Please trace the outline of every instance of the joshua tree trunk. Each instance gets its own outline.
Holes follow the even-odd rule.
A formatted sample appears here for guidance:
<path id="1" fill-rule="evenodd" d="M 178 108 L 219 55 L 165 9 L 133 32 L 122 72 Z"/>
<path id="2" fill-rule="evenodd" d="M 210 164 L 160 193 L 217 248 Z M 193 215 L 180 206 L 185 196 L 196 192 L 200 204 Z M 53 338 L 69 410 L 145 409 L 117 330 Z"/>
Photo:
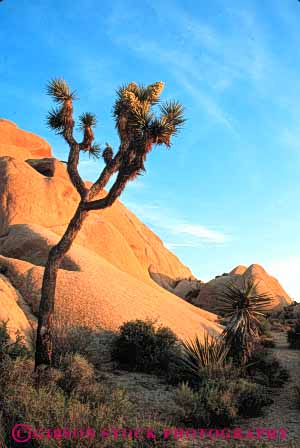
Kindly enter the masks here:
<path id="1" fill-rule="evenodd" d="M 41 364 L 51 365 L 52 359 L 52 351 L 53 321 L 55 297 L 58 270 L 65 255 L 70 248 L 81 227 L 88 212 L 82 208 L 83 203 L 81 202 L 77 209 L 64 234 L 58 244 L 52 247 L 49 253 L 44 272 L 39 313 L 36 343 L 35 362 L 36 369 Z"/>
<path id="2" fill-rule="evenodd" d="M 160 105 L 161 117 L 156 117 L 151 112 L 151 107 L 158 102 L 163 86 L 162 82 L 151 84 L 147 87 L 141 86 L 133 83 L 120 87 L 117 93 L 117 100 L 114 106 L 114 114 L 116 127 L 120 138 L 120 146 L 116 155 L 108 143 L 102 154 L 105 166 L 98 178 L 92 186 L 88 188 L 78 172 L 78 167 L 80 151 L 87 152 L 94 157 L 98 158 L 101 154 L 100 146 L 93 142 L 94 138 L 93 128 L 96 124 L 96 117 L 90 113 L 85 113 L 80 116 L 80 128 L 83 133 L 83 139 L 81 143 L 77 142 L 73 134 L 75 123 L 73 119 L 73 102 L 76 98 L 75 92 L 71 92 L 67 83 L 62 79 L 54 79 L 48 85 L 47 92 L 59 106 L 49 112 L 47 119 L 48 126 L 64 138 L 70 149 L 67 165 L 68 174 L 73 185 L 81 198 L 79 205 L 65 233 L 57 245 L 53 246 L 50 250 L 44 272 L 41 295 L 36 343 L 35 364 L 35 369 L 42 364 L 51 365 L 52 359 L 53 324 L 56 285 L 58 272 L 63 258 L 70 248 L 89 211 L 94 210 L 100 210 L 111 206 L 121 194 L 127 183 L 144 171 L 144 164 L 147 154 L 151 151 L 153 144 L 170 146 L 171 135 L 175 135 L 185 120 L 183 116 L 183 107 L 178 103 L 173 101 Z M 117 177 L 104 198 L 96 199 L 98 195 L 106 186 L 115 173 Z"/>

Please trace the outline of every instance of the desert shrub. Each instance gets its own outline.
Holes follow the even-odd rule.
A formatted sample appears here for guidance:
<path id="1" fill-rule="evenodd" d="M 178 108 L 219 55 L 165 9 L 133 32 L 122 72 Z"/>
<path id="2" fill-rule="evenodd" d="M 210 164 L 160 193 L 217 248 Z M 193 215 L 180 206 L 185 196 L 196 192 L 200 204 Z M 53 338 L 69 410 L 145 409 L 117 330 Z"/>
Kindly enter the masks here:
<path id="1" fill-rule="evenodd" d="M 187 384 L 183 384 L 177 388 L 175 395 L 174 400 L 178 407 L 178 418 L 180 422 L 186 425 L 208 427 L 226 427 L 232 425 L 238 414 L 237 403 L 231 390 L 219 382 L 214 380 L 209 380 L 197 391 L 192 390 Z"/>
<path id="2" fill-rule="evenodd" d="M 260 337 L 259 342 L 262 347 L 269 348 L 274 348 L 275 344 L 274 339 L 271 332 L 271 324 L 269 320 L 264 317 L 260 317 L 259 335 Z"/>
<path id="3" fill-rule="evenodd" d="M 272 337 L 271 330 L 271 324 L 270 322 L 267 318 L 263 317 L 262 317 L 259 319 L 260 323 L 259 330 L 260 334 L 268 338 Z"/>
<path id="4" fill-rule="evenodd" d="M 198 426 L 207 427 L 227 427 L 231 425 L 236 421 L 237 417 L 257 417 L 261 415 L 263 408 L 273 402 L 268 398 L 266 388 L 244 379 L 240 379 L 235 381 L 230 381 L 224 379 L 209 379 L 198 391 L 194 390 L 186 383 L 182 383 L 176 390 L 174 400 L 177 406 L 176 411 L 176 416 L 179 423 L 196 427 Z"/>
<path id="5" fill-rule="evenodd" d="M 287 332 L 287 336 L 290 348 L 293 348 L 300 349 L 300 320 L 297 320 L 293 327 Z"/>
<path id="6" fill-rule="evenodd" d="M 133 421 L 133 407 L 124 390 L 104 383 L 97 383 L 91 379 L 83 385 L 81 375 L 80 377 L 81 386 L 67 393 L 59 386 L 60 379 L 58 370 L 53 368 L 46 381 L 40 381 L 37 387 L 37 374 L 33 373 L 34 361 L 30 359 L 19 358 L 15 360 L 9 358 L 5 359 L 5 376 L 0 378 L 0 400 L 1 404 L 0 427 L 0 439 L 2 448 L 14 448 L 20 445 L 13 442 L 10 433 L 15 423 L 26 422 L 31 428 L 94 428 L 97 432 L 95 438 L 54 440 L 46 438 L 33 440 L 22 445 L 32 448 L 57 448 L 143 448 L 158 447 L 175 448 L 178 444 L 173 440 L 167 440 L 163 438 L 163 425 L 160 421 L 144 420 Z M 104 428 L 151 428 L 156 436 L 155 440 L 144 438 L 140 439 L 120 438 L 114 440 L 111 436 L 107 438 L 100 438 L 99 431 Z M 78 355 L 67 363 L 67 367 L 74 366 L 74 359 L 78 362 Z M 79 365 L 82 366 L 82 358 Z M 59 373 L 64 374 L 66 370 Z"/>
<path id="7" fill-rule="evenodd" d="M 281 387 L 284 383 L 288 381 L 289 375 L 287 371 L 280 363 L 277 358 L 270 354 L 265 350 L 260 350 L 253 354 L 248 364 L 247 369 L 247 373 L 253 380 L 259 384 L 270 387 Z"/>
<path id="8" fill-rule="evenodd" d="M 244 379 L 240 379 L 234 387 L 236 399 L 237 399 L 238 412 L 240 416 L 247 417 L 256 417 L 262 415 L 262 411 L 264 407 L 271 404 L 272 400 L 268 398 L 268 394 L 265 387 L 248 381 Z"/>
<path id="9" fill-rule="evenodd" d="M 75 390 L 78 389 L 78 390 L 92 383 L 95 378 L 95 374 L 93 366 L 82 356 L 78 354 L 68 354 L 62 359 L 60 368 L 62 372 L 62 375 L 58 382 L 59 385 L 65 392 L 70 393 Z"/>
<path id="10" fill-rule="evenodd" d="M 176 336 L 170 329 L 163 327 L 156 329 L 152 321 L 133 320 L 123 324 L 120 328 L 120 333 L 116 338 L 113 345 L 112 354 L 113 360 L 117 361 L 120 366 L 129 370 L 141 371 L 141 372 L 165 374 L 177 350 L 177 340 Z"/>
<path id="11" fill-rule="evenodd" d="M 277 332 L 284 332 L 288 331 L 289 328 L 290 330 L 290 325 L 287 325 L 285 321 L 281 321 L 280 319 L 273 319 L 273 317 L 270 321 L 271 326 L 271 330 Z"/>
<path id="12" fill-rule="evenodd" d="M 200 376 L 195 374 L 186 364 L 182 362 L 181 356 L 173 356 L 170 360 L 167 371 L 165 373 L 165 379 L 168 384 L 175 386 L 177 386 L 182 383 L 186 383 L 194 389 L 197 389 L 201 383 Z"/>
<path id="13" fill-rule="evenodd" d="M 55 357 L 53 361 L 56 367 L 60 364 L 61 360 L 67 353 L 72 354 L 76 353 L 83 356 L 97 368 L 103 368 L 105 364 L 109 364 L 111 360 L 111 347 L 115 334 L 109 331 L 100 329 L 94 330 L 88 327 L 82 325 L 74 327 L 69 323 L 62 320 L 56 319 L 55 323 L 54 344 L 54 351 Z"/>
<path id="14" fill-rule="evenodd" d="M 260 343 L 263 348 L 275 348 L 276 346 L 273 338 L 271 336 L 271 338 L 264 336 L 263 335 L 260 339 Z"/>
<path id="15" fill-rule="evenodd" d="M 0 446 L 4 448 L 14 448 L 20 445 L 15 443 L 11 437 L 11 429 L 17 423 L 26 423 L 33 428 L 95 428 L 98 433 L 95 438 L 54 440 L 45 437 L 39 440 L 33 440 L 21 445 L 33 448 L 52 448 L 56 447 L 63 448 L 75 447 L 82 448 L 137 448 L 164 447 L 169 448 L 177 446 L 176 441 L 164 439 L 162 423 L 155 421 L 147 421 L 142 420 L 133 422 L 133 406 L 124 390 L 103 382 L 97 382 L 93 365 L 81 355 L 72 351 L 78 348 L 84 351 L 86 346 L 77 344 L 77 335 L 72 339 L 66 338 L 70 348 L 64 353 L 62 349 L 56 368 L 40 368 L 34 373 L 34 360 L 29 356 L 23 357 L 23 350 L 11 350 L 11 345 L 5 331 L 1 331 L 1 349 L 4 354 L 0 364 Z M 149 428 L 154 429 L 156 440 L 144 438 L 140 440 L 125 438 L 113 439 L 112 437 L 104 438 L 99 438 L 99 429 L 104 428 Z M 158 334 L 161 341 L 166 335 L 163 330 Z M 86 335 L 92 334 L 87 331 Z M 70 344 L 71 340 L 75 345 Z"/>
<path id="16" fill-rule="evenodd" d="M 33 428 L 60 428 L 65 427 L 76 428 L 96 428 L 123 427 L 129 424 L 128 417 L 131 413 L 132 406 L 123 390 L 104 384 L 99 384 L 92 380 L 91 374 L 88 381 L 83 383 L 82 373 L 86 367 L 78 356 L 66 366 L 71 369 L 74 383 L 71 388 L 67 382 L 67 394 L 60 386 L 61 379 L 55 368 L 45 381 L 37 381 L 37 374 L 33 373 L 34 360 L 21 358 L 5 360 L 5 370 L 0 379 L 0 394 L 1 410 L 3 414 L 1 436 L 4 440 L 3 446 L 15 447 L 14 442 L 10 438 L 10 431 L 16 422 L 25 422 Z M 89 439 L 73 440 L 67 439 L 59 441 L 45 438 L 41 440 L 33 440 L 25 446 L 53 448 L 57 446 L 62 447 L 114 447 L 114 441 L 110 439 L 96 440 Z M 66 373 L 67 369 L 61 372 L 62 376 Z M 76 364 L 76 368 L 74 373 L 74 364 Z M 81 387 L 76 388 L 74 384 Z M 76 369 L 79 363 L 80 368 Z M 126 445 L 119 444 L 120 447 Z"/>
<path id="17" fill-rule="evenodd" d="M 8 332 L 7 322 L 2 321 L 0 324 L 0 362 L 5 356 L 9 356 L 11 358 L 15 359 L 19 356 L 28 356 L 29 352 L 24 342 L 24 338 L 18 333 L 17 333 L 15 341 L 11 341 Z"/>

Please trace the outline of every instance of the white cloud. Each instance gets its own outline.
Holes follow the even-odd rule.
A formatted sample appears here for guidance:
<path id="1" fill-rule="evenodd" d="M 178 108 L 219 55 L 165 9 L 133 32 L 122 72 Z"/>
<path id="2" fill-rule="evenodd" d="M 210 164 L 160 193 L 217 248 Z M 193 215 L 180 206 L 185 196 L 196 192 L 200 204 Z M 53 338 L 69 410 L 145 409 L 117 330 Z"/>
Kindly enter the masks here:
<path id="1" fill-rule="evenodd" d="M 269 262 L 264 264 L 269 274 L 277 278 L 283 287 L 292 298 L 300 302 L 300 256 L 293 256 L 291 257 L 287 257 Z"/>
<path id="2" fill-rule="evenodd" d="M 167 247 L 198 247 L 204 244 L 223 244 L 231 241 L 231 237 L 223 232 L 204 225 L 188 222 L 185 218 L 175 215 L 174 211 L 166 208 L 165 206 L 156 204 L 148 205 L 141 205 L 127 201 L 126 205 L 133 211 L 145 222 L 149 225 L 154 227 L 167 233 L 169 239 L 176 237 L 176 241 L 166 242 Z"/>
<path id="3" fill-rule="evenodd" d="M 202 244 L 200 243 L 172 243 L 166 242 L 165 245 L 168 249 L 181 248 L 196 248 L 202 246 Z"/>
<path id="4" fill-rule="evenodd" d="M 179 225 L 175 226 L 174 231 L 177 233 L 181 233 L 193 236 L 203 241 L 206 241 L 214 243 L 224 243 L 228 241 L 228 237 L 223 233 L 218 231 L 212 230 L 206 227 L 201 225 L 197 225 L 193 224 L 184 223 Z"/>

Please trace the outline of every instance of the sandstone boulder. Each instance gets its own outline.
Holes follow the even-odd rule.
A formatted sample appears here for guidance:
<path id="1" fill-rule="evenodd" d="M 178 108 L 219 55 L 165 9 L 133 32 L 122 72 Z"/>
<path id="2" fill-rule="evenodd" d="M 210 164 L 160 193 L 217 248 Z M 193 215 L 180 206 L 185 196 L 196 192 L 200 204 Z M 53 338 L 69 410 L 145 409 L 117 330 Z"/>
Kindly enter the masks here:
<path id="1" fill-rule="evenodd" d="M 32 340 L 31 338 L 32 334 L 32 324 L 35 320 L 34 316 L 30 312 L 28 306 L 27 307 L 20 295 L 7 278 L 2 274 L 0 274 L 0 322 L 7 322 L 7 327 L 10 336 L 14 341 L 18 332 L 24 339 L 27 345 L 31 346 Z"/>
<path id="2" fill-rule="evenodd" d="M 66 255 L 59 271 L 56 295 L 56 316 L 60 321 L 75 325 L 87 325 L 92 328 L 100 327 L 114 331 L 125 321 L 133 319 L 151 319 L 168 326 L 181 338 L 192 337 L 196 334 L 203 338 L 204 333 L 219 334 L 222 328 L 216 323 L 217 316 L 193 306 L 163 289 L 153 281 L 154 276 L 164 280 L 164 287 L 171 289 L 184 279 L 194 279 L 190 271 L 177 257 L 164 247 L 163 242 L 118 200 L 112 207 L 103 211 L 90 213 L 71 249 Z M 79 202 L 79 197 L 70 181 L 64 164 L 53 158 L 41 139 L 35 140 L 12 124 L 2 121 L 2 141 L 4 145 L 19 148 L 22 153 L 4 153 L 0 160 L 0 270 L 18 294 L 19 300 L 17 305 L 28 321 L 23 322 L 18 317 L 14 322 L 14 328 L 23 330 L 23 326 L 34 320 L 31 316 L 38 315 L 43 269 L 50 247 L 57 242 L 68 224 Z M 105 195 L 104 190 L 98 197 Z"/>
<path id="3" fill-rule="evenodd" d="M 197 333 L 202 340 L 205 331 L 211 334 L 220 334 L 221 328 L 216 322 L 216 316 L 191 305 L 176 296 L 158 287 L 154 288 L 117 269 L 101 257 L 97 256 L 94 263 L 90 263 L 88 271 L 70 271 L 61 269 L 59 272 L 56 295 L 56 311 L 58 320 L 67 324 L 71 322 L 74 325 L 86 325 L 92 328 L 99 327 L 108 330 L 115 331 L 123 322 L 134 319 L 154 319 L 159 324 L 168 325 L 180 338 L 193 338 Z M 43 269 L 28 262 L 0 256 L 0 268 L 30 306 L 33 312 L 37 313 L 39 303 Z"/>
<path id="4" fill-rule="evenodd" d="M 61 162 L 54 158 L 43 158 L 41 159 L 27 159 L 26 162 L 41 174 L 47 177 L 62 177 L 67 180 L 69 179 L 67 170 L 67 166 L 65 163 Z"/>
<path id="5" fill-rule="evenodd" d="M 245 280 L 252 280 L 256 285 L 256 289 L 257 293 L 266 293 L 270 295 L 272 299 L 271 303 L 268 307 L 268 311 L 271 312 L 283 309 L 286 306 L 292 303 L 292 300 L 276 279 L 267 274 L 267 273 L 260 265 L 254 264 L 247 268 L 239 266 L 233 270 L 230 274 L 217 277 L 204 285 L 200 290 L 199 295 L 191 302 L 201 307 L 215 313 L 222 301 L 220 297 L 221 292 L 232 283 L 242 285 Z"/>
<path id="6" fill-rule="evenodd" d="M 73 214 L 79 201 L 79 197 L 68 177 L 64 176 L 65 170 L 65 165 L 58 161 L 52 162 L 52 168 L 43 160 L 29 163 L 9 157 L 1 157 L 0 163 L 0 236 L 7 235 L 11 224 L 35 224 L 54 231 L 59 235 L 63 233 Z M 91 213 L 78 237 L 78 242 L 87 248 L 105 257 L 117 267 L 141 279 L 149 281 L 150 276 L 156 280 L 163 279 L 165 287 L 171 290 L 178 280 L 193 278 L 191 271 L 181 263 L 179 259 L 166 248 L 158 237 L 118 200 L 113 206 L 103 211 Z M 53 175 L 49 177 L 38 171 L 49 169 Z M 102 192 L 99 196 L 106 193 Z"/>
<path id="7" fill-rule="evenodd" d="M 201 287 L 204 283 L 199 280 L 191 280 L 183 279 L 185 280 L 181 280 L 178 282 L 172 292 L 180 297 L 187 298 L 194 295 L 194 294 L 197 290 L 199 292 Z"/>
<path id="8" fill-rule="evenodd" d="M 12 224 L 38 224 L 45 227 L 51 227 L 60 224 L 67 224 L 75 210 L 78 202 L 78 196 L 70 182 L 61 177 L 47 177 L 42 175 L 26 162 L 9 157 L 0 157 L 0 235 L 5 234 L 8 230 L 8 226 Z"/>
<path id="9" fill-rule="evenodd" d="M 44 139 L 30 132 L 18 128 L 16 124 L 8 120 L 2 119 L 0 117 L 0 156 L 10 156 L 21 160 L 25 160 L 30 158 L 51 157 L 51 147 Z"/>

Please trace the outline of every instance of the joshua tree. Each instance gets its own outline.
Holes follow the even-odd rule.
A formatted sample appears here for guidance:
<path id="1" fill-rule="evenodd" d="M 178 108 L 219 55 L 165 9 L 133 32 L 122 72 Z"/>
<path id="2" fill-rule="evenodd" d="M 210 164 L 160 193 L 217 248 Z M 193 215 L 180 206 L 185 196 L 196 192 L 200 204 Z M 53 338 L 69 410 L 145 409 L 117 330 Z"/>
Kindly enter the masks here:
<path id="1" fill-rule="evenodd" d="M 73 102 L 76 98 L 75 92 L 71 91 L 67 83 L 62 79 L 54 79 L 47 85 L 47 92 L 59 106 L 49 112 L 47 119 L 48 126 L 64 138 L 69 147 L 69 153 L 67 168 L 70 179 L 80 196 L 80 200 L 77 209 L 60 241 L 50 249 L 44 272 L 41 295 L 36 343 L 35 368 L 42 364 L 51 365 L 52 355 L 52 344 L 53 320 L 56 284 L 58 271 L 63 258 L 70 248 L 90 210 L 100 210 L 111 206 L 123 191 L 127 183 L 145 171 L 144 164 L 148 153 L 152 150 L 154 145 L 163 145 L 170 147 L 172 136 L 178 132 L 185 121 L 182 105 L 175 101 L 159 103 L 159 98 L 164 85 L 161 81 L 148 86 L 138 85 L 133 82 L 119 88 L 113 110 L 113 114 L 120 141 L 119 147 L 115 154 L 110 145 L 106 144 L 105 150 L 101 151 L 100 146 L 94 142 L 94 136 L 93 129 L 96 124 L 96 116 L 90 113 L 84 113 L 79 118 L 79 127 L 84 135 L 81 143 L 75 139 L 74 134 Z M 80 176 L 78 170 L 79 157 L 81 152 L 86 152 L 97 158 L 102 155 L 105 165 L 98 178 L 89 189 Z M 116 173 L 116 179 L 106 195 L 102 199 L 97 198 L 98 193 L 105 188 L 110 178 Z M 157 117 L 153 110 L 154 105 L 158 105 L 161 114 Z"/>
<path id="2" fill-rule="evenodd" d="M 228 355 L 239 364 L 244 365 L 252 354 L 255 343 L 259 337 L 260 318 L 264 316 L 264 312 L 271 301 L 270 295 L 266 293 L 257 293 L 257 284 L 252 280 L 244 280 L 241 286 L 231 282 L 220 294 L 222 302 L 218 308 L 219 313 L 225 316 L 227 323 L 224 330 L 223 335 L 225 345 L 229 347 Z"/>

